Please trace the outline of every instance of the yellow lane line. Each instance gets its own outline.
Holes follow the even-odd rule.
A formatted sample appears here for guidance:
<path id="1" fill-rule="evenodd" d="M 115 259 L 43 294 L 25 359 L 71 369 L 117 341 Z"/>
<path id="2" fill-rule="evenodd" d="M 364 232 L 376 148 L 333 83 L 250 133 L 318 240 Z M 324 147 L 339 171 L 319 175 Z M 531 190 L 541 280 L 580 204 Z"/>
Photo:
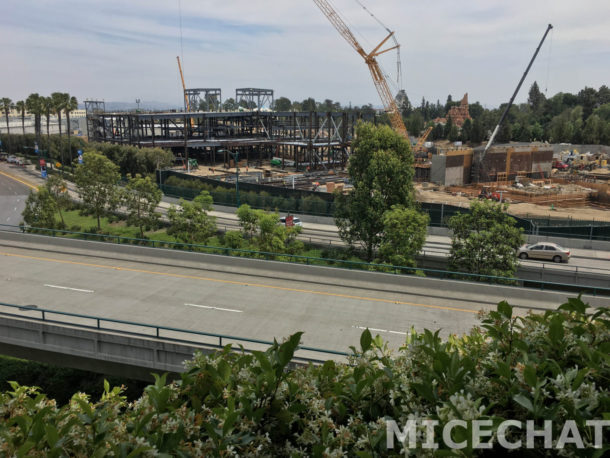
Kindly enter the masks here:
<path id="1" fill-rule="evenodd" d="M 453 307 L 417 303 L 387 299 L 319 291 L 293 288 L 231 280 L 226 280 L 207 277 L 171 273 L 123 267 L 103 265 L 35 256 L 22 255 L 4 252 L 0 253 L 5 256 L 43 261 L 82 266 L 116 270 L 177 278 L 207 281 L 226 284 L 264 288 L 286 291 L 350 299 L 398 304 L 433 309 L 445 310 L 459 312 L 477 314 L 476 310 Z"/>
<path id="2" fill-rule="evenodd" d="M 5 172 L 1 171 L 0 170 L 0 174 L 5 176 L 16 181 L 21 183 L 31 188 L 32 189 L 38 189 L 38 187 L 33 185 L 14 176 Z"/>

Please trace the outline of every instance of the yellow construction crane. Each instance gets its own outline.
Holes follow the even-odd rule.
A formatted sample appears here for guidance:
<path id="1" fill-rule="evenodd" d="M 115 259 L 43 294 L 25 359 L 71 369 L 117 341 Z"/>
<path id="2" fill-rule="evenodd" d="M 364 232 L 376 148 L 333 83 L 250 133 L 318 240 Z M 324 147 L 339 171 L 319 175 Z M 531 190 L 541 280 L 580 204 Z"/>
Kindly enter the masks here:
<path id="1" fill-rule="evenodd" d="M 423 150 L 423 146 L 432 130 L 433 130 L 433 126 L 429 126 L 426 130 L 420 137 L 417 142 L 414 148 L 415 153 L 416 152 L 421 151 Z"/>
<path id="2" fill-rule="evenodd" d="M 183 73 L 179 56 L 177 56 L 177 60 L 180 74 L 185 102 L 185 107 L 187 112 L 191 111 L 190 110 L 190 107 L 188 97 L 186 93 L 186 88 Z"/>
<path id="3" fill-rule="evenodd" d="M 377 56 L 399 47 L 398 45 L 379 51 L 382 47 L 389 39 L 393 37 L 394 33 L 390 31 L 389 35 L 376 46 L 368 55 L 364 50 L 348 27 L 331 5 L 325 0 L 313 0 L 335 28 L 344 38 L 364 59 L 369 68 L 376 88 L 382 101 L 385 110 L 389 115 L 391 124 L 396 131 L 408 140 L 408 133 L 397 105 L 385 78 L 376 59 Z"/>

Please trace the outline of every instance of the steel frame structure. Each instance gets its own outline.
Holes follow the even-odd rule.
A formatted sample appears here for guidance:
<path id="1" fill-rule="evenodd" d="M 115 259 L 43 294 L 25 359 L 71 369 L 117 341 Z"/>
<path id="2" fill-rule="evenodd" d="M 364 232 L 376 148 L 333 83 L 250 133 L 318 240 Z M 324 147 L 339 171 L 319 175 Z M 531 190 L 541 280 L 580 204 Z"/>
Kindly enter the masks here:
<path id="1" fill-rule="evenodd" d="M 269 109 L 273 107 L 274 99 L 274 91 L 270 89 L 248 88 L 238 88 L 236 91 L 236 97 L 235 99 L 238 107 L 242 101 L 246 102 L 246 108 L 260 110 L 267 107 Z"/>
<path id="2" fill-rule="evenodd" d="M 284 164 L 288 161 L 293 162 L 298 170 L 345 167 L 351 151 L 351 144 L 356 123 L 364 118 L 362 114 L 354 112 L 253 112 L 142 113 L 91 113 L 87 119 L 91 126 L 90 141 L 108 142 L 146 147 L 157 147 L 170 148 L 177 154 L 184 152 L 204 163 L 215 165 L 218 161 L 225 162 L 226 158 L 219 150 L 227 149 L 238 152 L 242 160 L 258 164 L 275 157 L 280 158 Z M 373 117 L 366 117 L 367 121 L 375 122 Z"/>
<path id="3" fill-rule="evenodd" d="M 189 111 L 194 112 L 201 111 L 200 108 L 201 102 L 205 102 L 207 105 L 207 111 L 216 112 L 220 112 L 222 104 L 221 89 L 219 88 L 192 88 L 190 89 L 184 89 L 185 97 L 188 101 Z"/>
<path id="4" fill-rule="evenodd" d="M 94 132 L 94 126 L 90 122 L 90 115 L 104 113 L 105 111 L 105 102 L 97 100 L 85 100 L 86 119 L 87 137 L 89 138 L 91 132 Z"/>

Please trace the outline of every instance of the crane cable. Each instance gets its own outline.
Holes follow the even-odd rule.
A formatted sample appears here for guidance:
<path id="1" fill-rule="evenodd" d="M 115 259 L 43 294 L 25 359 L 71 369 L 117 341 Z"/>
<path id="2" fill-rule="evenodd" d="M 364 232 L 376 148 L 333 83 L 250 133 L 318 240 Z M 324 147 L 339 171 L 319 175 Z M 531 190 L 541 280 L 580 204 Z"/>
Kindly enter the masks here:
<path id="1" fill-rule="evenodd" d="M 178 0 L 179 23 L 180 39 L 180 53 L 182 65 L 184 67 L 183 43 L 183 34 L 182 17 L 181 4 L 181 0 Z"/>
<path id="2" fill-rule="evenodd" d="M 396 84 L 399 91 L 403 89 L 402 75 L 401 60 L 400 50 L 400 46 L 394 34 L 392 37 L 393 41 L 396 47 L 397 55 L 397 69 Z M 389 33 L 393 32 L 378 18 L 359 0 L 355 0 L 375 21 Z M 382 70 L 388 80 L 392 81 L 388 76 L 383 68 Z"/>
<path id="3" fill-rule="evenodd" d="M 552 47 L 553 41 L 554 29 L 551 29 L 549 49 L 548 51 L 547 62 L 547 72 L 545 84 L 545 97 L 549 98 L 548 97 L 548 90 L 550 75 L 550 66 L 552 54 Z"/>

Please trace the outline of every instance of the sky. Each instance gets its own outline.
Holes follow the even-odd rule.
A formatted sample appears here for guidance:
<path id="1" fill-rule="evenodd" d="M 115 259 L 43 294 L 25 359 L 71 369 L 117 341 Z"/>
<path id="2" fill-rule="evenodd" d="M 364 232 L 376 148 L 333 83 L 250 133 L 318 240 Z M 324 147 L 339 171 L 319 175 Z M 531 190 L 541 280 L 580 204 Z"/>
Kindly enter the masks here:
<path id="1" fill-rule="evenodd" d="M 64 0 L 0 0 L 0 43 L 3 68 L 0 74 L 0 96 L 20 101 L 35 91 L 44 96 L 56 91 L 68 92 L 82 102 L 86 99 L 128 102 L 158 102 L 182 106 L 182 89 L 176 58 L 180 54 L 187 88 L 222 88 L 222 98 L 235 97 L 235 88 L 251 87 L 273 89 L 276 95 L 299 101 L 311 96 L 319 101 L 329 98 L 344 105 L 381 104 L 365 62 L 334 28 L 312 0 Z M 581 88 L 610 85 L 610 1 L 606 0 L 376 0 L 331 0 L 332 4 L 367 52 L 373 49 L 388 33 L 367 11 L 394 33 L 401 46 L 402 85 L 412 103 L 418 106 L 422 98 L 444 104 L 449 94 L 457 101 L 467 92 L 470 100 L 491 108 L 508 101 L 550 22 L 553 26 L 515 102 L 526 102 L 528 89 L 535 80 L 548 97 L 560 92 L 577 93 Z M 396 54 L 391 51 L 378 58 L 395 92 L 401 86 L 396 83 Z"/>

